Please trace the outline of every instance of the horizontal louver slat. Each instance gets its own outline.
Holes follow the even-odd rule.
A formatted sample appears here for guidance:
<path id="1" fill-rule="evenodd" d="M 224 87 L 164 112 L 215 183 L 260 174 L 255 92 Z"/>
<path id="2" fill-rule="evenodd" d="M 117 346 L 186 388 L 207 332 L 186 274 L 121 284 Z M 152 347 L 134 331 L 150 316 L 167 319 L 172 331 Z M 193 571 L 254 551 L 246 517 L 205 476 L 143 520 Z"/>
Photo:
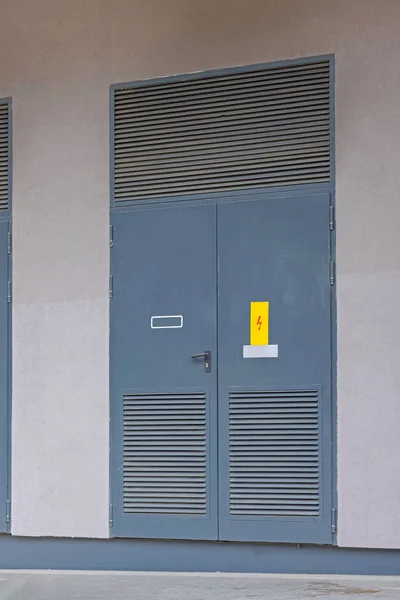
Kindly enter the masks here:
<path id="1" fill-rule="evenodd" d="M 202 393 L 172 394 L 132 394 L 123 396 L 124 417 L 123 422 L 123 485 L 124 513 L 143 514 L 202 515 L 206 513 L 206 395 Z"/>
<path id="2" fill-rule="evenodd" d="M 307 64 L 256 70 L 246 72 L 164 83 L 153 83 L 139 86 L 123 87 L 114 91 L 114 200 L 118 202 L 175 196 L 181 194 L 191 194 L 276 186 L 328 182 L 330 178 L 330 69 L 328 60 Z"/>
<path id="3" fill-rule="evenodd" d="M 319 390 L 300 390 L 298 391 L 230 392 L 229 399 L 229 473 L 230 514 L 239 516 L 308 517 L 318 517 L 320 511 Z"/>
<path id="4" fill-rule="evenodd" d="M 9 108 L 8 103 L 0 103 L 0 211 L 8 209 L 9 199 Z"/>

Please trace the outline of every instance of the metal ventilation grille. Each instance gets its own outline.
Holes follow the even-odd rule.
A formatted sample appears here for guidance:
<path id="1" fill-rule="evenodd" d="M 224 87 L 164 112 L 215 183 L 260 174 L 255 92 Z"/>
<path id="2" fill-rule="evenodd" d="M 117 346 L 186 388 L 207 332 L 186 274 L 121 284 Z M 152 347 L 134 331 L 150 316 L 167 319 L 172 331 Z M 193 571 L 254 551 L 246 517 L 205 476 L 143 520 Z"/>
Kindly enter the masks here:
<path id="1" fill-rule="evenodd" d="M 293 516 L 316 517 L 320 514 L 319 455 L 319 395 L 317 390 L 303 391 L 239 392 L 230 393 L 230 515 L 246 516 Z"/>
<path id="2" fill-rule="evenodd" d="M 5 210 L 8 208 L 9 188 L 9 108 L 8 104 L 0 103 L 0 210 Z"/>
<path id="3" fill-rule="evenodd" d="M 326 182 L 330 180 L 330 69 L 328 60 L 316 63 L 256 70 L 248 72 L 168 83 L 160 83 L 114 90 L 114 201 L 121 201 L 248 188 Z"/>
<path id="4" fill-rule="evenodd" d="M 141 394 L 125 395 L 123 399 L 124 405 L 124 513 L 175 514 L 201 515 L 206 513 L 206 393 L 166 394 Z"/>

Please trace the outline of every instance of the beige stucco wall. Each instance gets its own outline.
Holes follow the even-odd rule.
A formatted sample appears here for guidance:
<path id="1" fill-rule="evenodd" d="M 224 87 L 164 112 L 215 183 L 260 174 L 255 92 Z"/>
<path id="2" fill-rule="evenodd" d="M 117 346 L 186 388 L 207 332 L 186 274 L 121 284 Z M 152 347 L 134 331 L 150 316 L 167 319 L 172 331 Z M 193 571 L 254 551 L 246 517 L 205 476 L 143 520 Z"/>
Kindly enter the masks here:
<path id="1" fill-rule="evenodd" d="M 346 546 L 400 547 L 400 366 L 400 205 L 400 75 L 400 0 L 0 0 L 0 96 L 12 95 L 14 115 L 14 259 L 12 479 L 12 533 L 20 535 L 42 535 L 104 537 L 108 535 L 108 205 L 109 201 L 108 140 L 109 85 L 114 82 L 327 53 L 336 53 L 336 86 L 338 317 L 339 544 Z"/>

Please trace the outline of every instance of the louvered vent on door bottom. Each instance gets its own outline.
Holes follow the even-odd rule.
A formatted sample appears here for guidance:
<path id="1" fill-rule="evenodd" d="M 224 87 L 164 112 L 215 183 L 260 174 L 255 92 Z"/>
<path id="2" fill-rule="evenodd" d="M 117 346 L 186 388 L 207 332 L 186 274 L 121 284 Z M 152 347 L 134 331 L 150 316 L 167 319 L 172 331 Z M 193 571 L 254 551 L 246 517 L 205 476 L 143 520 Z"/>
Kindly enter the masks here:
<path id="1" fill-rule="evenodd" d="M 320 512 L 320 487 L 319 474 L 320 468 L 319 445 L 319 394 L 317 390 L 298 391 L 263 391 L 234 392 L 230 394 L 229 414 L 230 472 L 230 514 L 241 516 L 278 516 L 317 517 Z"/>
<path id="2" fill-rule="evenodd" d="M 329 60 L 283 67 L 253 69 L 246 72 L 204 77 L 170 82 L 154 82 L 144 85 L 124 86 L 114 91 L 114 201 L 121 201 L 259 187 L 326 182 L 330 181 L 330 67 Z"/>
<path id="3" fill-rule="evenodd" d="M 206 513 L 206 439 L 207 435 L 206 420 L 206 393 L 176 393 L 152 394 L 127 394 L 123 398 L 124 407 L 123 450 L 124 489 L 123 494 L 124 512 L 131 513 L 186 515 L 201 515 Z"/>
<path id="4" fill-rule="evenodd" d="M 8 209 L 9 187 L 9 107 L 8 103 L 0 103 L 0 211 Z"/>

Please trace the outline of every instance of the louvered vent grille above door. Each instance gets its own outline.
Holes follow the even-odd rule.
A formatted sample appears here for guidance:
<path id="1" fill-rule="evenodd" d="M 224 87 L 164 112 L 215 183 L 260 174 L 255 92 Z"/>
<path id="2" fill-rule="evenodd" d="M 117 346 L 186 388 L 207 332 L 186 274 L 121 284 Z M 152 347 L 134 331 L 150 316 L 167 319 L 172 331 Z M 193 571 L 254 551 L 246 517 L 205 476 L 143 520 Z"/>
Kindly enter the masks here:
<path id="1" fill-rule="evenodd" d="M 123 459 L 124 481 L 123 500 L 125 513 L 179 515 L 205 515 L 207 506 L 206 499 L 206 431 L 206 393 L 167 393 L 165 394 L 133 394 L 124 396 L 124 410 Z"/>
<path id="2" fill-rule="evenodd" d="M 320 462 L 319 439 L 319 390 L 302 390 L 300 391 L 262 391 L 234 392 L 230 394 L 229 426 L 230 464 L 230 514 L 249 517 L 274 516 L 318 517 L 320 513 Z"/>
<path id="3" fill-rule="evenodd" d="M 313 183 L 330 181 L 330 65 L 329 60 L 283 67 L 252 69 L 246 72 L 134 86 L 114 89 L 114 200 L 118 202 L 238 189 Z"/>
<path id="4" fill-rule="evenodd" d="M 9 126 L 10 128 L 9 119 L 9 103 L 0 103 L 0 210 L 7 210 L 9 202 Z"/>

